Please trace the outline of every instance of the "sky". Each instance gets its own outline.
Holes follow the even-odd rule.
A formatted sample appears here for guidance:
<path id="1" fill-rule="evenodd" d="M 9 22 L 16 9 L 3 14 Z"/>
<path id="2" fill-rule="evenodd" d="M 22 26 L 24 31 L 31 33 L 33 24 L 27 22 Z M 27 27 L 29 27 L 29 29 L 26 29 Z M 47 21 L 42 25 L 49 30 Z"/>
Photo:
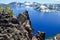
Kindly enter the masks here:
<path id="1" fill-rule="evenodd" d="M 27 1 L 28 2 L 33 2 L 44 3 L 50 3 L 54 4 L 52 3 L 56 4 L 56 3 L 60 4 L 60 0 L 0 0 L 0 3 L 4 3 L 7 4 L 13 2 L 22 2 L 22 3 Z"/>

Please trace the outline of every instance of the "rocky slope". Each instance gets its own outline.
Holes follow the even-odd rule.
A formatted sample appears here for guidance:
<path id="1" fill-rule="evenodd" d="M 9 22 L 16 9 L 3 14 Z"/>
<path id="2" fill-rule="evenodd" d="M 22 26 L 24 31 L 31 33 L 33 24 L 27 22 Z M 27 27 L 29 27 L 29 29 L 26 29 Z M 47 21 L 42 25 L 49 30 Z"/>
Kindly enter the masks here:
<path id="1" fill-rule="evenodd" d="M 44 32 L 40 32 L 40 31 L 35 35 L 33 37 L 33 29 L 31 25 L 31 22 L 29 18 L 28 11 L 26 11 L 22 14 L 19 14 L 18 17 L 13 16 L 9 16 L 9 15 L 4 13 L 3 11 L 1 15 L 0 13 L 0 40 L 45 40 L 45 33 Z"/>

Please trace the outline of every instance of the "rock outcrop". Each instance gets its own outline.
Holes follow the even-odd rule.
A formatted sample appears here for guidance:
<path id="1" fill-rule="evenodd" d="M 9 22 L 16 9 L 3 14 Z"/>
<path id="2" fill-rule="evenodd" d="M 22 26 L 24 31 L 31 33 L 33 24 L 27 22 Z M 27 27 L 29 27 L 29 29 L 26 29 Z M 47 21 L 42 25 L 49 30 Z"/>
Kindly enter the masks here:
<path id="1" fill-rule="evenodd" d="M 45 40 L 45 33 L 44 32 L 40 32 L 40 31 L 34 36 L 33 36 L 32 40 Z"/>
<path id="2" fill-rule="evenodd" d="M 56 40 L 60 40 L 60 34 L 58 34 L 53 38 Z"/>
<path id="3" fill-rule="evenodd" d="M 51 37 L 50 37 L 47 39 L 44 40 L 60 40 L 60 34 L 56 34 L 58 35 L 55 35 Z"/>
<path id="4" fill-rule="evenodd" d="M 28 11 L 26 11 L 22 14 L 19 14 L 18 17 L 10 16 L 9 15 L 2 12 L 2 14 L 0 14 L 0 40 L 45 40 L 45 33 L 43 32 L 38 32 L 38 34 L 34 36 L 33 35 L 33 29 L 31 25 L 31 22 L 29 18 Z"/>

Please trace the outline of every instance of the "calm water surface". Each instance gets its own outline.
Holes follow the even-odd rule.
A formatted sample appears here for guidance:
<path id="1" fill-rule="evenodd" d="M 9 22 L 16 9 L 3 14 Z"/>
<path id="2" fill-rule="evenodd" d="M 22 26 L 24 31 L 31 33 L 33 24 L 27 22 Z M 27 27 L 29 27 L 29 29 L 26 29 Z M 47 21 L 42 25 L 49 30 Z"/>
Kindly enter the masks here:
<path id="1" fill-rule="evenodd" d="M 35 35 L 38 31 L 42 31 L 46 33 L 46 37 L 49 37 L 54 35 L 58 33 L 60 33 L 60 13 L 54 12 L 46 13 L 40 12 L 36 10 L 32 9 L 34 8 L 28 7 L 22 7 L 16 8 L 18 7 L 14 8 L 16 7 L 12 7 L 12 11 L 13 10 L 15 14 L 14 15 L 18 16 L 18 14 L 24 12 L 24 11 L 26 8 L 29 12 L 29 16 L 32 24 L 32 26 L 34 29 L 34 33 Z"/>

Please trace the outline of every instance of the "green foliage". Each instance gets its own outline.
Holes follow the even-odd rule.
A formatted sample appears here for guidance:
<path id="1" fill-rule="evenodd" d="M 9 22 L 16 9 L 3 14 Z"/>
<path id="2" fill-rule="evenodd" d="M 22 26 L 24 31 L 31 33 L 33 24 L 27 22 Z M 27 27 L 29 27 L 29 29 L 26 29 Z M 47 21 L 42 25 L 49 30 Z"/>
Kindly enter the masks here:
<path id="1" fill-rule="evenodd" d="M 11 17 L 13 15 L 13 11 L 11 10 L 9 10 L 8 13 Z"/>
<path id="2" fill-rule="evenodd" d="M 0 12 L 2 12 L 3 8 L 4 7 L 0 6 Z"/>
<path id="3" fill-rule="evenodd" d="M 8 12 L 10 9 L 10 7 L 6 6 L 4 7 L 4 11 Z"/>
<path id="4" fill-rule="evenodd" d="M 4 6 L 4 11 L 7 12 L 11 17 L 13 15 L 13 11 L 9 8 L 11 7 L 6 6 L 5 8 Z"/>
<path id="5" fill-rule="evenodd" d="M 11 7 L 6 6 L 4 7 L 0 6 L 0 12 L 1 14 L 4 9 L 4 13 L 8 13 L 11 17 L 13 15 L 13 11 L 9 8 Z"/>

